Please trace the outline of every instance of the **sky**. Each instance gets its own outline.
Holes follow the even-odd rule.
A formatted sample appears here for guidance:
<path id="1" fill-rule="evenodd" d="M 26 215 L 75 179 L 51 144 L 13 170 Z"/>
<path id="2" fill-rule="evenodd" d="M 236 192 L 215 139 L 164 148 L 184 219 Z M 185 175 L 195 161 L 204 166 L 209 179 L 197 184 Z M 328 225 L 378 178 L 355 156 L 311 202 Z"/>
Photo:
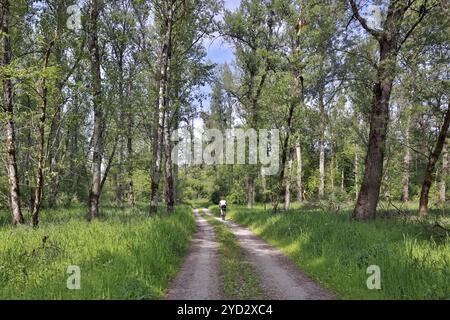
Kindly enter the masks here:
<path id="1" fill-rule="evenodd" d="M 225 43 L 221 38 L 217 38 L 213 40 L 209 39 L 205 39 L 204 44 L 207 50 L 207 59 L 208 59 L 215 63 L 220 63 L 231 62 L 233 58 L 233 51 L 230 45 Z M 233 11 L 237 9 L 240 4 L 240 0 L 224 0 L 225 9 Z"/>
<path id="2" fill-rule="evenodd" d="M 234 56 L 233 49 L 231 45 L 225 42 L 222 38 L 219 37 L 214 39 L 206 38 L 202 41 L 207 51 L 206 59 L 213 63 L 218 64 L 222 64 L 226 63 L 231 64 L 233 60 Z M 240 0 L 225 0 L 224 3 L 226 9 L 232 11 L 237 9 L 240 4 Z M 207 85 L 201 88 L 202 93 L 210 94 L 212 90 L 210 85 Z M 210 99 L 208 96 L 203 102 L 204 111 L 205 109 L 209 109 L 209 103 Z M 221 17 L 218 18 L 221 19 Z"/>

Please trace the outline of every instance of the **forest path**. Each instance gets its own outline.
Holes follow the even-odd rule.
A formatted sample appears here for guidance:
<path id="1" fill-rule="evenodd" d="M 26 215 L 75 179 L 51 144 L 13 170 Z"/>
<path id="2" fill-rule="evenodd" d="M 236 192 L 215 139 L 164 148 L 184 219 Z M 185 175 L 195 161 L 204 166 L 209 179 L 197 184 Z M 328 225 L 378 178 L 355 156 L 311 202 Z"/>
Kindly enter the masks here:
<path id="1" fill-rule="evenodd" d="M 224 221 L 212 215 L 208 209 L 203 209 L 204 213 L 226 224 L 238 239 L 241 246 L 247 254 L 249 260 L 254 266 L 258 274 L 262 288 L 271 299 L 278 300 L 332 300 L 337 298 L 334 295 L 300 271 L 294 263 L 285 255 L 279 250 L 268 244 L 246 228 L 231 221 Z"/>
<path id="2" fill-rule="evenodd" d="M 222 299 L 219 275 L 218 250 L 219 245 L 216 241 L 213 227 L 203 218 L 200 215 L 198 209 L 194 209 L 194 213 L 197 225 L 197 230 L 192 240 L 191 247 L 180 271 L 168 290 L 166 299 L 171 300 L 217 300 Z"/>

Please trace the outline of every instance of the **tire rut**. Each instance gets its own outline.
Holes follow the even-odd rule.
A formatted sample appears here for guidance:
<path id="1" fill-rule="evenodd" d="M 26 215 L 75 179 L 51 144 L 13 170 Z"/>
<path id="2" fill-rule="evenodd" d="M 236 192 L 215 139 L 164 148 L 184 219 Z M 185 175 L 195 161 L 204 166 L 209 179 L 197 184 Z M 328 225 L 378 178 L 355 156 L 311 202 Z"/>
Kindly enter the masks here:
<path id="1" fill-rule="evenodd" d="M 213 216 L 208 209 L 203 209 L 204 213 L 209 215 L 226 224 L 238 239 L 240 244 L 248 256 L 257 271 L 262 286 L 266 293 L 271 299 L 278 300 L 333 300 L 337 298 L 334 295 L 300 271 L 296 265 L 285 255 L 279 250 L 268 244 L 246 228 L 233 222 L 229 221 L 224 222 L 220 219 Z"/>
<path id="2" fill-rule="evenodd" d="M 198 208 L 194 212 L 197 225 L 197 229 L 192 240 L 191 247 L 179 273 L 171 284 L 167 292 L 166 299 L 169 300 L 219 300 L 223 298 L 221 292 L 219 273 L 218 252 L 219 245 L 216 241 L 213 227 L 203 218 L 199 214 Z"/>

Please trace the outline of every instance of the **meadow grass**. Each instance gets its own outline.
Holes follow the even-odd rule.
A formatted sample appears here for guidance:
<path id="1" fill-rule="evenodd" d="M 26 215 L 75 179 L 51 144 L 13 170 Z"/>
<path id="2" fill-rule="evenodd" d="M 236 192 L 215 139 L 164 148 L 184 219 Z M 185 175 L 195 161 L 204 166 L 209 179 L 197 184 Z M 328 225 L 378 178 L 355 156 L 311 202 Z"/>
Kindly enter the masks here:
<path id="1" fill-rule="evenodd" d="M 101 217 L 89 224 L 86 220 L 86 207 L 43 211 L 39 228 L 33 229 L 27 226 L 14 227 L 4 220 L 0 227 L 0 299 L 157 299 L 162 298 L 169 282 L 177 273 L 195 230 L 195 222 L 190 206 L 179 206 L 173 214 L 169 215 L 162 213 L 153 217 L 149 217 L 144 207 L 134 208 L 101 207 Z M 79 266 L 81 271 L 81 290 L 67 290 L 67 268 L 71 265 Z"/>
<path id="2" fill-rule="evenodd" d="M 260 285 L 257 274 L 253 266 L 246 256 L 243 250 L 240 246 L 237 238 L 226 225 L 205 214 L 201 214 L 214 228 L 216 238 L 220 245 L 219 250 L 220 272 L 223 285 L 223 290 L 226 298 L 235 300 L 256 299 L 264 299 L 265 295 Z"/>
<path id="3" fill-rule="evenodd" d="M 228 217 L 235 221 L 248 227 L 271 244 L 279 248 L 286 254 L 304 271 L 314 279 L 344 299 L 450 299 L 450 240 L 448 235 L 437 238 L 429 231 L 432 224 L 411 219 L 401 219 L 393 218 L 362 222 L 349 220 L 349 212 L 333 214 L 319 210 L 300 208 L 274 215 L 259 205 L 252 209 L 241 207 L 229 208 Z M 381 270 L 381 290 L 368 290 L 367 285 L 367 268 L 371 265 L 378 265 Z M 218 212 L 217 208 L 213 205 L 212 210 Z"/>

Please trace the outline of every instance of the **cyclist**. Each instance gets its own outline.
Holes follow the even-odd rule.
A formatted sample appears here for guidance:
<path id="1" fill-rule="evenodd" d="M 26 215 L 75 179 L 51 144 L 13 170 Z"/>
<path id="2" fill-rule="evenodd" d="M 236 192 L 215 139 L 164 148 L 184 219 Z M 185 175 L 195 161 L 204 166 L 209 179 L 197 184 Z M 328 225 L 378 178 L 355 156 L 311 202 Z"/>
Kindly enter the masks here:
<path id="1" fill-rule="evenodd" d="M 227 205 L 226 200 L 221 200 L 219 203 L 219 207 L 221 211 L 221 216 L 222 220 L 224 220 L 225 222 L 226 210 Z"/>

